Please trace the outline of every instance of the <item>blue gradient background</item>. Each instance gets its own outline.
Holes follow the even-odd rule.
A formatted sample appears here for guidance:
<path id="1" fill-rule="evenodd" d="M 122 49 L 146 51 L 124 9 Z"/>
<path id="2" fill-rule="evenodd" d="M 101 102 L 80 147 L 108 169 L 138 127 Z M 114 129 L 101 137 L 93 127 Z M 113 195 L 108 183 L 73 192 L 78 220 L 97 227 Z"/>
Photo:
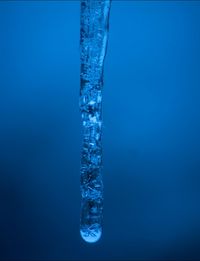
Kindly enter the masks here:
<path id="1" fill-rule="evenodd" d="M 113 1 L 111 10 L 109 44 L 105 67 L 105 78 L 103 106 L 104 120 L 104 170 L 105 199 L 104 210 L 104 229 L 102 239 L 93 245 L 83 242 L 79 235 L 79 209 L 80 205 L 79 178 L 81 134 L 81 123 L 78 105 L 80 68 L 79 61 L 79 27 L 80 6 L 79 1 L 53 2 L 21 2 L 0 2 L 0 259 L 71 259 L 76 260 L 150 259 L 173 258 L 182 260 L 185 258 L 196 259 L 200 258 L 200 208 L 199 204 L 200 194 L 200 24 L 200 2 L 155 2 Z"/>

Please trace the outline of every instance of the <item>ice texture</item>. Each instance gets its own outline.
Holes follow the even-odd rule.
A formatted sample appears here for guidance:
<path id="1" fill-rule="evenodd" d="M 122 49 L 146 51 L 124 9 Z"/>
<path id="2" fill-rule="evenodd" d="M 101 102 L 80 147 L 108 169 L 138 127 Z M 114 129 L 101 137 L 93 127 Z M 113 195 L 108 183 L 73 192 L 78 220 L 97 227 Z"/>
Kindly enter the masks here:
<path id="1" fill-rule="evenodd" d="M 80 95 L 80 103 L 79 101 L 83 128 L 83 142 L 81 156 L 81 209 L 80 234 L 85 241 L 91 243 L 98 241 L 101 236 L 102 232 L 103 204 L 103 192 L 102 169 L 102 96 L 104 61 L 106 53 L 108 37 L 109 16 L 111 0 L 81 0 L 81 20 L 80 37 L 81 59 L 81 72 L 80 76 L 81 80 Z"/>

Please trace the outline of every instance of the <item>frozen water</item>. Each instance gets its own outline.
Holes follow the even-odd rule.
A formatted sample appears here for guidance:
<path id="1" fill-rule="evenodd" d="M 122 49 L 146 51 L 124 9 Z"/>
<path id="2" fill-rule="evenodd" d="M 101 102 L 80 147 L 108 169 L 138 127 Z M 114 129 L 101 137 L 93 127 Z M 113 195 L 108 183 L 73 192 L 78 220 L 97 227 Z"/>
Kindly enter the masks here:
<path id="1" fill-rule="evenodd" d="M 103 186 L 101 168 L 102 170 L 102 98 L 103 76 L 104 59 L 106 54 L 108 35 L 109 15 L 111 0 L 81 0 L 81 33 L 80 37 L 81 55 L 81 77 L 80 100 L 80 107 L 83 129 L 83 140 L 81 160 L 81 210 L 80 233 L 82 237 L 86 242 L 93 243 L 99 240 L 102 234 L 103 202 Z"/>

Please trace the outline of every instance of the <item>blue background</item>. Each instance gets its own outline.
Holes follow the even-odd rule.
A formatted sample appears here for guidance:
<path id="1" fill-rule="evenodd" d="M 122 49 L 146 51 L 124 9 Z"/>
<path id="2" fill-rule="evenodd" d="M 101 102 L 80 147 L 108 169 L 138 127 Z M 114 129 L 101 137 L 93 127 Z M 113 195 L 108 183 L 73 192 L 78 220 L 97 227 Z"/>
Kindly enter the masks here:
<path id="1" fill-rule="evenodd" d="M 167 2 L 113 1 L 111 10 L 109 44 L 105 67 L 105 82 L 103 96 L 104 131 L 103 135 L 104 153 L 104 167 L 103 171 L 105 191 L 104 218 L 104 227 L 102 239 L 98 243 L 91 245 L 83 242 L 79 235 L 79 212 L 80 202 L 79 179 L 81 135 L 81 120 L 78 106 L 79 92 L 79 31 L 80 5 L 79 1 L 52 2 L 16 2 L 0 2 L 0 249 L 0 259 L 83 259 L 102 260 L 123 259 L 200 258 L 199 244 L 200 240 L 200 118 L 200 2 Z"/>

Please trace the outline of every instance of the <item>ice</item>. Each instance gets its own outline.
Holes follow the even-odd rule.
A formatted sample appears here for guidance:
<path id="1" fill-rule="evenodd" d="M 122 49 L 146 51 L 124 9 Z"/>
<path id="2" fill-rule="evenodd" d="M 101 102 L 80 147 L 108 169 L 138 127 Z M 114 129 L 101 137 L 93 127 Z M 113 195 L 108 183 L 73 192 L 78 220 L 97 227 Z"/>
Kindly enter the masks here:
<path id="1" fill-rule="evenodd" d="M 80 232 L 83 239 L 87 242 L 92 243 L 96 242 L 100 239 L 102 232 L 103 206 L 103 193 L 102 168 L 102 95 L 104 62 L 107 48 L 108 34 L 109 16 L 111 0 L 81 0 L 81 32 L 80 36 L 81 58 L 81 70 L 80 105 L 83 129 L 83 142 L 81 156 L 81 209 Z"/>

